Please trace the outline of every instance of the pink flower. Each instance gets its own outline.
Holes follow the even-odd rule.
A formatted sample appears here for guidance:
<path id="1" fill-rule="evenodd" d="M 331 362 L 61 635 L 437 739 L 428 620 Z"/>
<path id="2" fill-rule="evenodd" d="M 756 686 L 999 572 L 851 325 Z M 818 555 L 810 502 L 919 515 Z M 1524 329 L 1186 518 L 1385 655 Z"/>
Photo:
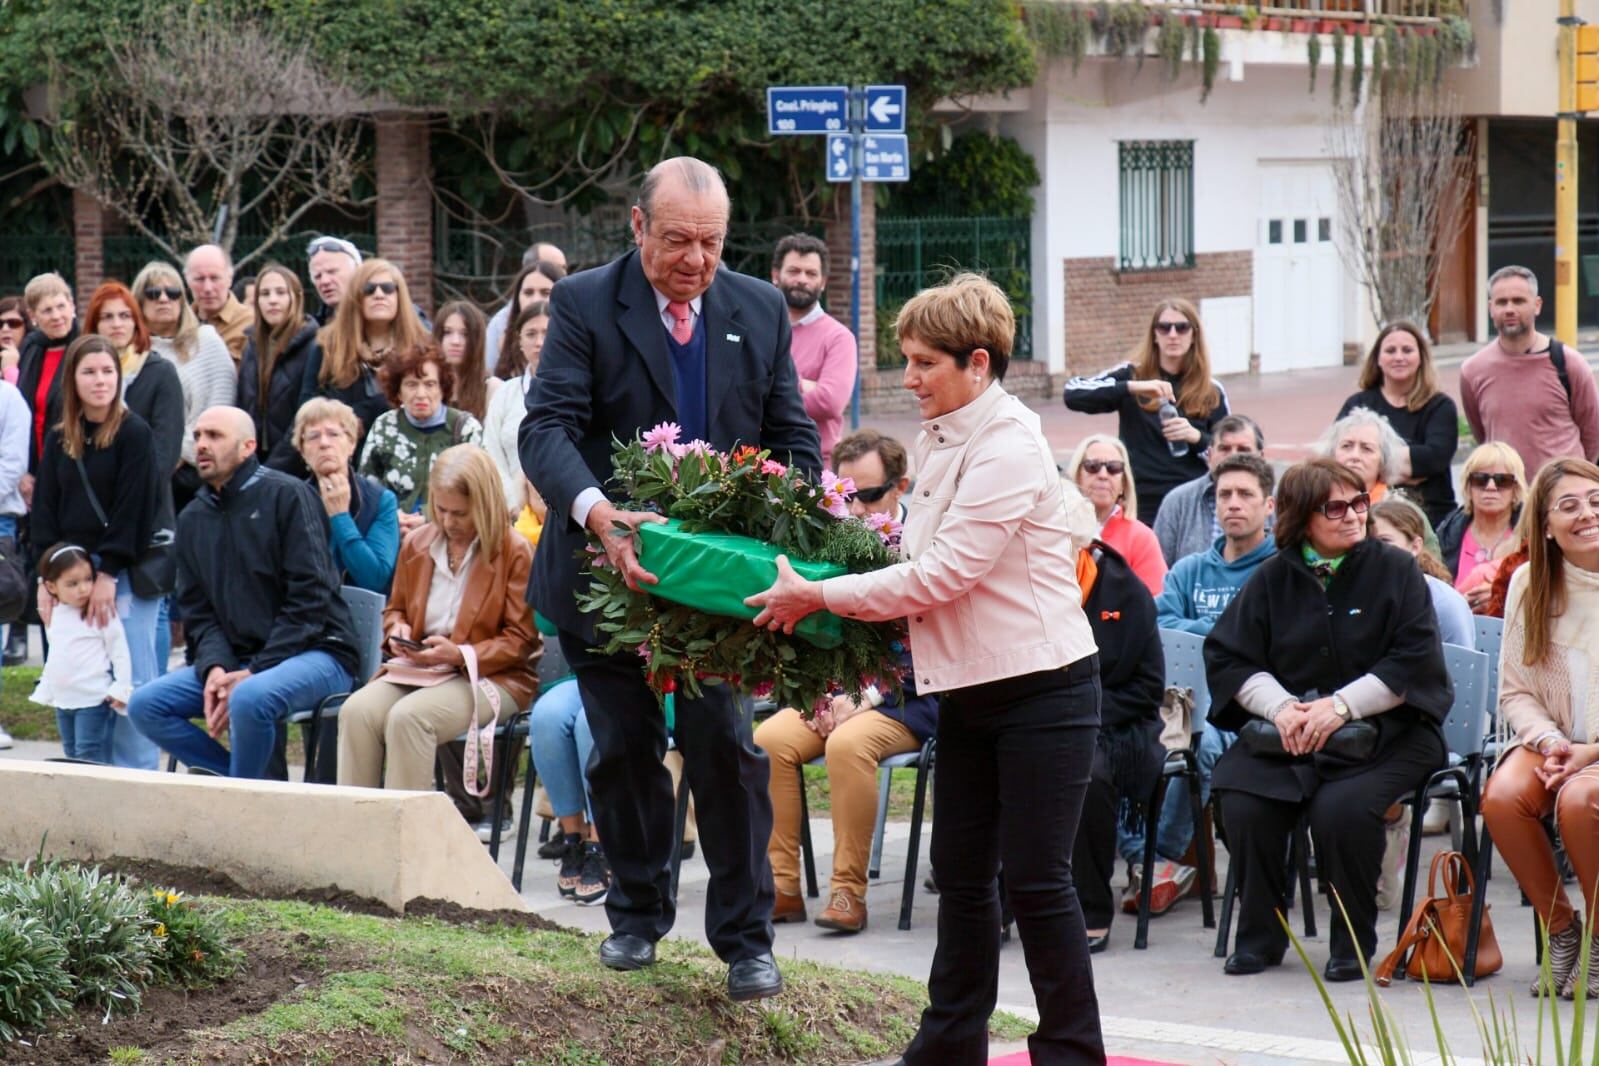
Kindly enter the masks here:
<path id="1" fill-rule="evenodd" d="M 637 653 L 644 661 L 647 666 L 651 660 L 652 654 L 648 642 L 639 645 L 636 649 Z"/>
<path id="2" fill-rule="evenodd" d="M 849 517 L 849 497 L 856 491 L 853 479 L 840 477 L 830 470 L 823 470 L 820 483 L 823 493 L 822 507 L 833 517 L 843 519 Z"/>
<path id="3" fill-rule="evenodd" d="M 676 453 L 680 458 L 687 455 L 692 454 L 705 458 L 716 454 L 714 447 L 704 440 L 696 439 L 683 445 L 679 445 Z"/>
<path id="4" fill-rule="evenodd" d="M 750 693 L 752 698 L 759 699 L 767 698 L 776 687 L 772 681 L 768 680 L 761 682 L 754 686 Z"/>
<path id="5" fill-rule="evenodd" d="M 654 453 L 668 448 L 677 442 L 681 433 L 681 428 L 678 424 L 670 422 L 663 422 L 655 426 L 644 434 L 643 441 L 646 451 L 650 453 Z"/>
<path id="6" fill-rule="evenodd" d="M 823 505 L 825 510 L 836 519 L 843 520 L 851 516 L 848 503 L 841 497 L 833 495 L 824 496 Z"/>
<path id="7" fill-rule="evenodd" d="M 902 524 L 890 514 L 882 512 L 869 512 L 863 519 L 866 525 L 878 535 L 885 545 L 892 546 L 897 545 L 902 535 Z"/>
<path id="8" fill-rule="evenodd" d="M 787 473 L 787 467 L 783 464 L 771 459 L 762 460 L 761 467 L 761 473 L 764 475 L 773 475 L 781 477 Z"/>

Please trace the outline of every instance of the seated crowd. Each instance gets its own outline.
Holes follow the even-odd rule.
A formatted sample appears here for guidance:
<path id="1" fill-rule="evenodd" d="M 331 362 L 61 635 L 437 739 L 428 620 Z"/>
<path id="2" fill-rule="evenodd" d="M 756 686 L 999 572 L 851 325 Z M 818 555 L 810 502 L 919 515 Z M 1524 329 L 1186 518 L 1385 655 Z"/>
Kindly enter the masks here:
<path id="1" fill-rule="evenodd" d="M 67 756 L 153 770 L 163 749 L 192 769 L 252 779 L 280 772 L 285 718 L 343 693 L 335 758 L 339 784 L 429 790 L 436 777 L 488 840 L 492 763 L 520 753 L 456 740 L 474 724 L 530 708 L 530 749 L 555 824 L 560 893 L 585 904 L 604 900 L 611 874 L 587 808 L 591 739 L 577 684 L 539 675 L 543 638 L 525 593 L 546 510 L 518 460 L 517 433 L 566 260 L 551 245 L 537 245 L 492 319 L 467 301 L 446 304 L 431 324 L 413 302 L 400 269 L 334 237 L 307 249 L 316 313 L 295 270 L 269 263 L 239 301 L 226 253 L 204 245 L 179 269 L 151 262 L 129 287 L 110 280 L 95 290 L 80 324 L 68 284 L 46 273 L 0 304 L 0 532 L 30 547 L 48 655 L 34 699 L 55 707 Z M 1422 329 L 1401 321 L 1381 331 L 1313 458 L 1276 472 L 1263 433 L 1212 377 L 1199 311 L 1182 299 L 1161 302 L 1127 362 L 1064 386 L 1069 409 L 1117 415 L 1118 433 L 1085 435 L 1062 470 L 1085 609 L 1099 649 L 1101 729 L 1076 845 L 1076 877 L 1092 951 L 1106 949 L 1115 912 L 1132 912 L 1146 880 L 1156 916 L 1187 896 L 1196 880 L 1194 822 L 1180 789 L 1149 810 L 1163 762 L 1164 629 L 1204 636 L 1211 713 L 1190 730 L 1203 804 L 1214 803 L 1242 900 L 1228 974 L 1253 974 L 1283 961 L 1288 838 L 1308 823 L 1321 877 L 1339 893 L 1350 923 L 1333 922 L 1326 978 L 1352 980 L 1375 953 L 1377 912 L 1394 904 L 1407 832 L 1398 804 L 1447 759 L 1440 727 L 1453 701 L 1443 645 L 1475 646 L 1475 614 L 1504 618 L 1499 708 L 1510 745 L 1487 784 L 1483 815 L 1508 865 L 1550 930 L 1551 993 L 1573 993 L 1583 918 L 1567 900 L 1543 824 L 1552 815 L 1585 887 L 1599 877 L 1594 765 L 1599 759 L 1599 683 L 1587 621 L 1599 592 L 1599 470 L 1583 454 L 1551 455 L 1531 479 L 1519 451 L 1494 431 L 1527 413 L 1498 364 L 1515 353 L 1552 379 L 1576 443 L 1599 439 L 1592 372 L 1574 350 L 1546 364 L 1531 272 L 1507 267 L 1489 285 L 1499 339 L 1462 370 L 1478 445 L 1452 480 L 1458 421 Z M 803 767 L 825 761 L 834 834 L 831 892 L 814 923 L 845 934 L 863 931 L 880 762 L 921 748 L 935 732 L 939 699 L 906 682 L 902 695 L 841 696 L 813 719 L 779 708 L 753 734 L 769 760 L 776 923 L 807 920 L 799 876 Z M 904 444 L 870 429 L 830 442 L 833 466 L 854 484 L 851 512 L 899 517 L 914 478 Z M 361 677 L 358 626 L 341 585 L 384 595 L 382 666 Z M 772 269 L 822 253 L 790 242 Z M 172 641 L 184 644 L 189 669 L 166 670 Z M 1154 818 L 1155 854 L 1146 870 L 1144 820 Z M 1119 902 L 1112 887 L 1119 855 L 1128 876 Z"/>

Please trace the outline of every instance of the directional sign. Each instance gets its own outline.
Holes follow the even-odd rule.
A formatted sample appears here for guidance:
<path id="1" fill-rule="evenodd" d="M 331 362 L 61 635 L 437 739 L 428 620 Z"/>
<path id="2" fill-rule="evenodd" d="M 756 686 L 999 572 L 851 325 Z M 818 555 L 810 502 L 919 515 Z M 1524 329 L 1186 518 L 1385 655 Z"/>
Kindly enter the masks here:
<path id="1" fill-rule="evenodd" d="M 879 85 L 865 87 L 865 130 L 869 133 L 903 133 L 906 128 L 906 88 L 901 85 Z"/>
<path id="2" fill-rule="evenodd" d="M 903 182 L 909 180 L 910 174 L 908 140 L 905 135 L 882 135 L 864 134 L 862 138 L 862 180 L 877 182 Z"/>
<path id="3" fill-rule="evenodd" d="M 810 86 L 790 87 L 769 86 L 767 90 L 768 116 L 768 133 L 774 135 L 822 134 L 845 131 L 848 127 L 849 89 L 845 86 Z"/>
<path id="4" fill-rule="evenodd" d="M 832 182 L 849 182 L 854 176 L 851 145 L 852 137 L 848 134 L 831 134 L 827 136 L 826 171 L 828 180 Z"/>

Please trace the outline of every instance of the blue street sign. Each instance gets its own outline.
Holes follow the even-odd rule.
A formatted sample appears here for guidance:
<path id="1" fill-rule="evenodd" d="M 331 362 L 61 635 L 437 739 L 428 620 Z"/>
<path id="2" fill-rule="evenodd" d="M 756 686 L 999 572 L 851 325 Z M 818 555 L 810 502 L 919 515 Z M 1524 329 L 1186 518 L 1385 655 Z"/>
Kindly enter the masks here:
<path id="1" fill-rule="evenodd" d="M 828 134 L 826 141 L 826 176 L 830 182 L 849 182 L 854 176 L 852 144 L 852 136 L 848 134 Z"/>
<path id="2" fill-rule="evenodd" d="M 901 85 L 879 85 L 865 87 L 865 130 L 869 133 L 904 133 L 906 128 L 906 88 Z"/>
<path id="3" fill-rule="evenodd" d="M 908 138 L 902 134 L 877 135 L 865 134 L 861 138 L 861 176 L 864 181 L 883 182 L 902 182 L 910 180 L 910 169 L 908 147 Z"/>
<path id="4" fill-rule="evenodd" d="M 767 91 L 769 135 L 822 134 L 845 131 L 848 127 L 849 89 L 845 86 L 768 86 Z"/>

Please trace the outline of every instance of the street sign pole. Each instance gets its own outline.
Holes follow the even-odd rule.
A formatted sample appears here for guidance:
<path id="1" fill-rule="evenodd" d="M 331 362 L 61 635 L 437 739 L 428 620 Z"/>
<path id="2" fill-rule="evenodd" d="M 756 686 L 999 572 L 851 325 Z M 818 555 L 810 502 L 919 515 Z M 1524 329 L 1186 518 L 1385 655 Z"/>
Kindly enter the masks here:
<path id="1" fill-rule="evenodd" d="M 859 364 L 859 350 L 862 346 L 861 333 L 861 230 L 863 157 L 862 138 L 865 110 L 865 91 L 859 86 L 851 86 L 850 120 L 852 168 L 851 191 L 851 330 L 857 341 L 857 360 Z M 858 364 L 851 401 L 851 430 L 858 430 L 860 422 L 860 369 Z"/>

